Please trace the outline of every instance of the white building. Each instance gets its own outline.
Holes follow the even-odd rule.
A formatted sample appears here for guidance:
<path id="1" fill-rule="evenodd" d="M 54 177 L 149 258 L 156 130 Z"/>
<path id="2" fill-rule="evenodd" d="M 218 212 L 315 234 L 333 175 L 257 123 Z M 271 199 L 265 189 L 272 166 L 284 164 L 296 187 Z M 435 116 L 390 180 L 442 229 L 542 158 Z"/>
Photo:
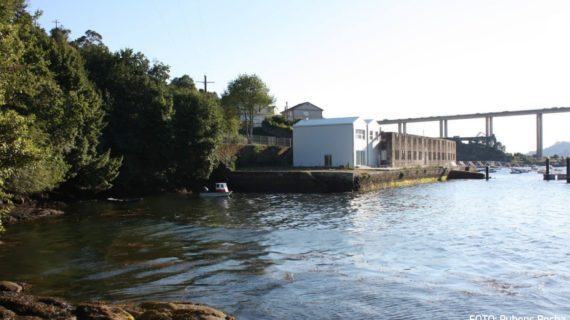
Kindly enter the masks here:
<path id="1" fill-rule="evenodd" d="M 270 117 L 274 115 L 275 106 L 268 106 L 261 108 L 259 111 L 254 114 L 253 121 L 253 127 L 255 128 L 260 127 L 262 126 L 262 122 L 268 117 Z M 240 119 L 242 123 L 246 121 L 246 117 L 242 114 L 241 113 L 240 118 Z"/>
<path id="2" fill-rule="evenodd" d="M 293 165 L 297 167 L 347 167 L 351 168 L 360 167 L 380 167 L 379 154 L 380 128 L 377 122 L 373 120 L 365 120 L 359 117 L 343 118 L 317 119 L 301 120 L 293 126 Z"/>

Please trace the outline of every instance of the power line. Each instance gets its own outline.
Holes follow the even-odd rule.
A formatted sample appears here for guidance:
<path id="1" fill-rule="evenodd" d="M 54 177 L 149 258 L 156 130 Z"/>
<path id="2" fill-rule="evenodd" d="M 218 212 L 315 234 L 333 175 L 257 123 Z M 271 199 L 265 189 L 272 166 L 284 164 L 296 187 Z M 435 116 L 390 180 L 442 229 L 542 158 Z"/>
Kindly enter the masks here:
<path id="1" fill-rule="evenodd" d="M 204 75 L 204 80 L 202 81 L 196 81 L 199 83 L 203 83 L 204 87 L 204 92 L 207 92 L 207 85 L 210 83 L 214 83 L 216 82 L 211 82 L 207 81 L 207 77 L 208 76 Z"/>

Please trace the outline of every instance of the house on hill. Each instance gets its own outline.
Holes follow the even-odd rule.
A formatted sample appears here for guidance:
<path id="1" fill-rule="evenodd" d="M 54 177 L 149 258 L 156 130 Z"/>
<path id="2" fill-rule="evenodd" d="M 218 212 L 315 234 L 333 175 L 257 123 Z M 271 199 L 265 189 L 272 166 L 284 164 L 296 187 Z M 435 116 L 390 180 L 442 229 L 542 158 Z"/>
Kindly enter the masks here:
<path id="1" fill-rule="evenodd" d="M 253 119 L 253 126 L 254 128 L 261 127 L 262 123 L 265 119 L 274 115 L 275 106 L 268 106 L 261 108 L 259 111 L 254 114 Z M 239 116 L 242 123 L 246 121 L 246 117 L 243 114 Z"/>
<path id="2" fill-rule="evenodd" d="M 294 106 L 290 108 L 286 107 L 286 109 L 280 114 L 288 120 L 293 121 L 307 119 L 323 119 L 322 112 L 324 110 L 309 102 L 304 102 Z"/>

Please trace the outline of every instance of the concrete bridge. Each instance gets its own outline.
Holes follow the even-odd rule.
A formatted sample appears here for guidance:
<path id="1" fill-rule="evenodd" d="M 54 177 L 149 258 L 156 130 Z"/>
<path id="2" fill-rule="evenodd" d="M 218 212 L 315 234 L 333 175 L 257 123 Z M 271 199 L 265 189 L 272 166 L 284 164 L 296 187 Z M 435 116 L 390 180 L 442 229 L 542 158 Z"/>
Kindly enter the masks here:
<path id="1" fill-rule="evenodd" d="M 538 158 L 542 158 L 543 145 L 543 114 L 556 113 L 561 113 L 570 112 L 570 107 L 555 107 L 557 108 L 533 109 L 529 110 L 509 111 L 482 113 L 464 114 L 460 115 L 438 116 L 411 118 L 395 119 L 389 120 L 387 119 L 378 121 L 380 125 L 397 124 L 399 133 L 406 133 L 407 129 L 407 123 L 433 122 L 438 121 L 440 132 L 439 136 L 442 138 L 448 138 L 448 121 L 453 120 L 473 119 L 484 118 L 485 120 L 486 128 L 485 132 L 487 137 L 493 135 L 493 118 L 498 117 L 518 116 L 527 115 L 536 115 L 536 136 L 537 150 L 536 155 Z"/>

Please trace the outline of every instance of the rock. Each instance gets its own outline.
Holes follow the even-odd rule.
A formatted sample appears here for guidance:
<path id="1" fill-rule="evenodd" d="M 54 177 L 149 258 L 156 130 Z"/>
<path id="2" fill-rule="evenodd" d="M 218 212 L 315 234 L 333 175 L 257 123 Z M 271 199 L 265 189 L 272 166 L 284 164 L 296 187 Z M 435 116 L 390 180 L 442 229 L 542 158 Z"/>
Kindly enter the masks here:
<path id="1" fill-rule="evenodd" d="M 235 320 L 235 318 L 220 311 L 205 305 L 186 302 L 147 302 L 139 304 L 111 304 L 99 302 L 93 303 L 82 303 L 75 306 L 61 299 L 49 297 L 38 297 L 22 293 L 26 286 L 3 280 L 0 284 L 4 290 L 0 290 L 0 319 L 13 320 L 45 320 L 49 319 L 64 320 L 190 320 Z"/>
<path id="2" fill-rule="evenodd" d="M 171 302 L 167 303 L 159 302 L 148 302 L 142 303 L 139 307 L 146 311 L 137 319 L 146 320 L 226 320 L 236 320 L 233 316 L 228 315 L 223 312 L 205 305 L 192 303 L 180 302 Z"/>
<path id="3" fill-rule="evenodd" d="M 20 205 L 11 210 L 4 218 L 3 222 L 7 225 L 16 223 L 21 222 L 35 220 L 40 218 L 49 217 L 59 216 L 64 214 L 63 211 L 51 208 L 47 208 L 37 207 L 33 205 Z"/>
<path id="4" fill-rule="evenodd" d="M 0 319 L 11 320 L 15 318 L 16 316 L 16 314 L 10 310 L 7 309 L 1 306 L 0 307 Z"/>
<path id="5" fill-rule="evenodd" d="M 10 310 L 20 316 L 34 316 L 49 319 L 54 319 L 69 318 L 71 314 L 70 309 L 48 304 L 38 301 L 35 297 L 28 295 L 17 294 L 9 292 L 0 296 L 0 306 Z"/>
<path id="6" fill-rule="evenodd" d="M 135 318 L 129 313 L 123 309 L 119 307 L 106 305 L 98 303 L 96 304 L 82 304 L 77 306 L 75 314 L 76 314 L 77 320 L 134 320 Z"/>
<path id="7" fill-rule="evenodd" d="M 6 291 L 18 293 L 22 291 L 22 286 L 16 283 L 8 281 L 0 281 L 0 291 Z"/>
<path id="8" fill-rule="evenodd" d="M 149 310 L 147 310 L 135 319 L 140 320 L 168 320 L 172 319 L 172 315 L 170 311 Z"/>

